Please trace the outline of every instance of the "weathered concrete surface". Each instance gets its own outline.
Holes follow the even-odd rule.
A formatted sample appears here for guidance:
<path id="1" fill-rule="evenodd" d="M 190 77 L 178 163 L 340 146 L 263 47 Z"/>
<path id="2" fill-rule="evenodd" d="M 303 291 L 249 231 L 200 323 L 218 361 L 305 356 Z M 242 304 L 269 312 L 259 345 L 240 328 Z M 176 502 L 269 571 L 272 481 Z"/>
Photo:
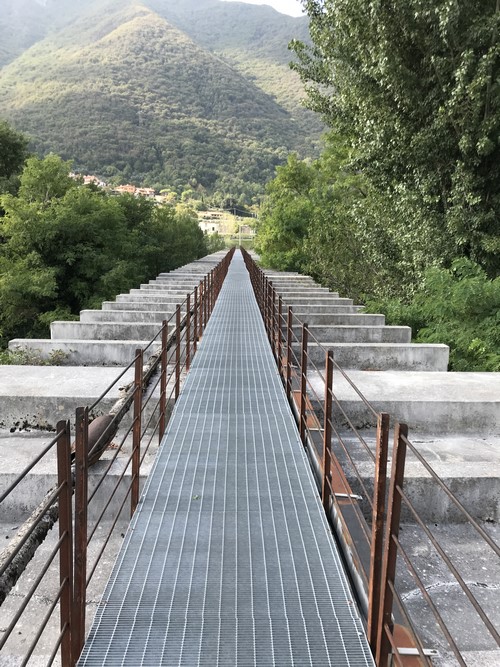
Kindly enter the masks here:
<path id="1" fill-rule="evenodd" d="M 175 313 L 175 309 L 169 311 L 157 310 L 149 310 L 145 311 L 139 310 L 88 310 L 80 311 L 80 322 L 90 323 L 91 322 L 124 322 L 147 323 L 156 323 L 160 326 L 164 319 L 169 320 Z"/>
<path id="2" fill-rule="evenodd" d="M 328 326 L 332 325 L 371 326 L 385 326 L 385 316 L 381 314 L 347 313 L 321 312 L 321 313 L 301 311 L 293 311 L 295 316 L 301 321 L 306 323 L 310 326 L 317 325 L 324 325 Z"/>
<path id="3" fill-rule="evenodd" d="M 61 321 L 52 322 L 50 329 L 52 340 L 67 340 L 71 339 L 82 340 L 107 340 L 112 341 L 123 340 L 137 340 L 148 341 L 153 339 L 158 333 L 161 327 L 161 323 L 127 322 L 115 322 L 103 321 L 95 322 Z"/>
<path id="4" fill-rule="evenodd" d="M 149 344 L 149 340 L 130 340 L 124 341 L 116 340 L 110 341 L 102 340 L 75 340 L 23 339 L 13 339 L 9 344 L 9 350 L 16 351 L 29 350 L 38 354 L 41 359 L 48 360 L 54 352 L 63 355 L 63 364 L 74 366 L 127 366 L 135 358 L 135 351 L 139 348 L 144 348 Z M 158 350 L 158 345 L 154 343 L 145 354 L 145 360 Z"/>
<path id="5" fill-rule="evenodd" d="M 177 304 L 181 304 L 186 298 L 187 294 L 180 294 L 179 296 L 164 294 L 160 291 L 154 290 L 147 291 L 143 290 L 131 290 L 130 294 L 125 294 L 117 295 L 116 300 L 118 302 L 127 302 L 142 301 L 150 303 L 157 303 L 170 304 L 174 306 Z"/>
<path id="6" fill-rule="evenodd" d="M 199 283 L 199 281 L 185 282 L 176 283 L 171 281 L 167 282 L 141 284 L 139 289 L 147 291 L 160 291 L 163 293 L 169 293 L 176 294 L 191 293 Z"/>
<path id="7" fill-rule="evenodd" d="M 161 299 L 153 301 L 138 300 L 132 300 L 120 302 L 103 302 L 102 307 L 103 311 L 113 310 L 120 311 L 131 311 L 135 310 L 140 311 L 162 311 L 166 313 L 175 311 L 176 307 L 169 303 L 164 303 Z M 186 305 L 182 301 L 180 304 L 182 313 L 186 312 Z"/>
<path id="8" fill-rule="evenodd" d="M 283 299 L 286 304 L 292 306 L 295 310 L 299 304 L 307 304 L 310 306 L 354 306 L 352 299 L 337 297 L 333 295 L 320 296 L 314 295 L 310 295 L 308 291 L 294 295 L 284 295 Z"/>
<path id="9" fill-rule="evenodd" d="M 59 587 L 57 570 L 52 566 L 42 582 L 35 595 L 17 624 L 14 631 L 0 655 L 0 667 L 19 667 L 50 605 L 55 598 Z M 0 637 L 1 638 L 17 610 L 26 598 L 28 592 L 55 547 L 58 537 L 57 525 L 50 532 L 14 589 L 7 598 L 1 608 Z M 122 543 L 127 526 L 122 521 L 115 528 L 88 588 L 86 626 L 88 631 Z M 57 606 L 29 662 L 29 667 L 47 667 L 59 633 L 59 606 Z M 89 545 L 89 562 L 93 565 L 103 545 L 111 526 L 111 521 L 104 521 L 97 530 L 96 535 Z M 2 519 L 0 526 L 0 540 L 4 545 L 8 542 L 7 538 L 15 534 L 16 522 L 6 522 Z M 61 661 L 57 657 L 53 665 L 59 666 Z"/>
<path id="10" fill-rule="evenodd" d="M 429 540 L 414 525 L 403 525 L 400 538 L 424 583 L 426 590 L 438 607 L 458 646 L 468 667 L 498 667 L 500 663 L 500 649 L 496 644 L 456 581 L 454 580 Z M 450 558 L 493 624 L 500 628 L 500 560 L 486 545 L 478 549 L 476 534 L 473 529 L 465 525 L 436 525 L 431 527 L 433 534 Z M 399 567 L 398 581 L 405 604 L 408 608 L 426 648 L 435 649 L 440 653 L 431 663 L 437 667 L 455 667 L 457 664 L 433 616 L 411 576 Z M 500 538 L 500 530 L 498 524 L 487 523 L 482 526 L 498 544 Z"/>
<path id="11" fill-rule="evenodd" d="M 320 368 L 325 366 L 325 350 L 332 350 L 337 364 L 346 369 L 373 370 L 373 371 L 394 370 L 447 371 L 449 356 L 449 346 L 434 344 L 390 343 L 337 343 L 323 340 L 320 347 L 317 343 L 309 343 L 308 352 L 310 362 Z"/>
<path id="12" fill-rule="evenodd" d="M 327 315 L 332 314 L 356 314 L 363 310 L 363 306 L 353 305 L 322 305 L 310 304 L 307 299 L 304 299 L 302 303 L 292 305 L 293 313 L 302 313 L 323 314 Z M 308 323 L 308 319 L 304 318 L 304 322 Z"/>
<path id="13" fill-rule="evenodd" d="M 339 343 L 357 343 L 361 342 L 374 343 L 410 343 L 411 339 L 411 328 L 402 326 L 368 325 L 360 323 L 361 324 L 309 324 L 309 331 L 313 340 Z M 297 335 L 300 339 L 299 329 L 297 327 Z"/>

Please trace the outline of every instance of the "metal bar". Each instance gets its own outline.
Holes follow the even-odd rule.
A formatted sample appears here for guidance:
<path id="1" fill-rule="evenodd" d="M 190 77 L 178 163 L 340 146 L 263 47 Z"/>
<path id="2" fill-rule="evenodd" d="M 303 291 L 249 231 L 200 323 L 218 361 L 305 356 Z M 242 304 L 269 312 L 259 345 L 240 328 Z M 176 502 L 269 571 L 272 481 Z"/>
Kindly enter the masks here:
<path id="1" fill-rule="evenodd" d="M 57 442 L 59 437 L 58 433 L 52 440 L 38 456 L 31 462 L 8 488 L 0 496 L 0 505 L 8 496 L 18 485 L 25 477 L 42 459 L 54 446 Z"/>
<path id="2" fill-rule="evenodd" d="M 292 331 L 293 313 L 292 308 L 293 307 L 289 306 L 287 316 L 287 343 L 286 366 L 286 392 L 289 402 L 291 398 L 292 386 L 291 372 L 292 356 Z"/>
<path id="3" fill-rule="evenodd" d="M 131 513 L 133 515 L 139 501 L 140 469 L 141 421 L 142 413 L 142 382 L 143 360 L 143 353 L 142 349 L 137 349 L 136 352 L 135 378 L 134 383 L 135 387 L 134 400 L 133 446 L 132 467 Z M 181 309 L 178 305 L 178 313 Z"/>
<path id="4" fill-rule="evenodd" d="M 181 343 L 181 316 L 180 307 L 178 304 L 176 311 L 176 338 L 175 361 L 175 401 L 177 401 L 180 391 L 180 371 Z"/>
<path id="5" fill-rule="evenodd" d="M 283 302 L 282 297 L 283 296 L 279 295 L 278 302 L 278 358 L 278 366 L 281 377 L 284 378 L 284 372 L 282 354 L 283 341 L 282 330 L 283 308 Z"/>
<path id="6" fill-rule="evenodd" d="M 308 334 L 308 325 L 303 323 L 302 328 L 301 364 L 301 378 L 299 424 L 300 437 L 304 445 L 306 445 L 306 406 L 307 384 L 307 356 Z"/>
<path id="7" fill-rule="evenodd" d="M 322 501 L 324 509 L 328 518 L 330 515 L 330 506 L 332 489 L 331 488 L 331 450 L 332 432 L 331 423 L 332 413 L 333 369 L 333 352 L 329 350 L 326 354 L 326 367 L 324 409 L 323 455 L 322 470 Z"/>
<path id="8" fill-rule="evenodd" d="M 88 408 L 77 408 L 75 425 L 76 429 L 75 448 L 75 533 L 74 566 L 72 643 L 74 660 L 77 660 L 83 648 L 85 636 L 86 608 L 86 581 L 88 525 L 88 441 L 89 413 Z"/>
<path id="9" fill-rule="evenodd" d="M 203 294 L 203 332 L 205 328 L 207 323 L 207 311 L 208 289 L 208 280 L 206 275 L 203 282 L 204 283 Z"/>
<path id="10" fill-rule="evenodd" d="M 199 308 L 198 299 L 198 287 L 196 286 L 194 290 L 194 297 L 193 320 L 193 334 L 194 332 L 193 341 L 193 345 L 194 355 L 197 351 L 198 333 L 198 306 Z"/>
<path id="11" fill-rule="evenodd" d="M 276 295 L 276 291 L 274 287 L 271 288 L 272 306 L 272 325 L 271 330 L 272 334 L 272 347 L 274 356 L 279 368 L 279 363 L 277 355 L 277 310 Z"/>
<path id="12" fill-rule="evenodd" d="M 159 439 L 161 443 L 166 426 L 166 419 L 167 403 L 166 399 L 167 377 L 167 356 L 168 334 L 168 324 L 165 319 L 163 322 L 162 338 L 161 359 L 160 395 L 160 411 L 159 434 Z"/>
<path id="13" fill-rule="evenodd" d="M 68 422 L 60 421 L 57 426 L 57 430 L 62 432 L 57 444 L 57 455 L 58 483 L 60 488 L 59 499 L 59 535 L 61 542 L 59 554 L 60 566 L 60 584 L 61 588 L 60 611 L 60 624 L 61 630 L 64 634 L 61 644 L 61 661 L 64 666 L 73 664 L 72 656 L 71 635 L 69 630 L 72 626 L 72 605 L 73 572 L 72 553 L 73 549 L 72 540 L 72 488 L 70 427 Z"/>
<path id="14" fill-rule="evenodd" d="M 376 654 L 377 642 L 380 621 L 379 617 L 382 574 L 383 550 L 383 537 L 385 513 L 386 482 L 387 472 L 388 450 L 390 418 L 386 412 L 378 415 L 377 427 L 375 475 L 374 480 L 374 494 L 372 510 L 372 532 L 370 562 L 369 589 L 368 594 L 368 626 L 367 633 L 370 646 L 374 655 Z"/>
<path id="15" fill-rule="evenodd" d="M 391 634 L 393 626 L 392 615 L 393 596 L 390 584 L 394 585 L 397 560 L 397 547 L 392 537 L 399 537 L 399 532 L 401 509 L 401 497 L 396 488 L 402 488 L 403 484 L 406 453 L 406 446 L 404 439 L 408 434 L 408 425 L 397 423 L 395 427 L 393 457 L 389 493 L 384 558 L 383 556 L 380 607 L 378 614 L 379 624 L 376 646 L 376 665 L 386 665 L 391 651 L 391 642 L 386 628 L 390 628 Z"/>
<path id="16" fill-rule="evenodd" d="M 191 325 L 191 310 L 190 293 L 187 296 L 187 303 L 186 326 L 186 371 L 189 371 L 190 367 L 190 347 Z"/>

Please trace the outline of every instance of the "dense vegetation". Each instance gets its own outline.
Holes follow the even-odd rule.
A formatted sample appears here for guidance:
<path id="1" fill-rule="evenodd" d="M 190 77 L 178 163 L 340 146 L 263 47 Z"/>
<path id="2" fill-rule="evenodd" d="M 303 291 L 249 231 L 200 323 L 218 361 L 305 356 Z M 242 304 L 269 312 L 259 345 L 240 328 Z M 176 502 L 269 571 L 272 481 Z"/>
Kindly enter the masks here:
<path id="1" fill-rule="evenodd" d="M 248 203 L 258 194 L 291 149 L 304 156 L 314 154 L 322 128 L 311 112 L 300 108 L 303 87 L 297 74 L 288 69 L 286 44 L 293 36 L 304 37 L 307 31 L 307 20 L 287 18 L 268 8 L 208 0 L 201 2 L 162 0 L 96 0 L 82 5 L 71 0 L 49 0 L 43 9 L 33 0 L 25 0 L 25 28 L 15 49 L 4 55 L 5 66 L 0 69 L 0 115 L 31 137 L 31 147 L 39 156 L 52 152 L 73 160 L 76 171 L 96 173 L 111 182 L 128 182 L 181 191 L 187 185 L 202 192 L 243 195 Z M 9 35 L 20 27 L 21 15 L 13 0 L 7 0 L 8 10 L 0 19 Z M 31 16 L 41 18 L 37 26 L 31 23 Z M 32 47 L 19 54 L 23 44 Z"/>
<path id="2" fill-rule="evenodd" d="M 0 347 L 13 337 L 23 336 L 34 337 L 47 335 L 49 323 L 55 319 L 73 319 L 82 308 L 99 306 L 101 302 L 154 277 L 160 272 L 168 271 L 213 251 L 199 227 L 197 217 L 186 208 L 158 207 L 148 200 L 127 195 L 113 197 L 98 189 L 81 185 L 69 176 L 70 164 L 54 154 L 42 159 L 29 157 L 21 174 L 18 194 L 0 194 L 0 202 L 4 215 L 0 219 Z M 0 134 L 0 154 L 6 144 Z M 20 137 L 21 151 L 24 144 Z"/>
<path id="3" fill-rule="evenodd" d="M 452 345 L 452 369 L 500 370 L 499 308 L 500 302 L 500 65 L 500 7 L 496 0 L 463 2 L 439 0 L 431 5 L 423 0 L 401 0 L 390 4 L 344 0 L 333 3 L 308 0 L 304 3 L 311 21 L 312 46 L 293 44 L 299 61 L 295 68 L 307 85 L 309 106 L 320 113 L 332 130 L 321 158 L 310 165 L 292 156 L 270 185 L 259 231 L 259 251 L 268 265 L 310 271 L 324 283 L 358 299 L 369 299 L 371 308 L 387 310 L 391 322 L 411 320 L 418 340 L 438 340 Z"/>

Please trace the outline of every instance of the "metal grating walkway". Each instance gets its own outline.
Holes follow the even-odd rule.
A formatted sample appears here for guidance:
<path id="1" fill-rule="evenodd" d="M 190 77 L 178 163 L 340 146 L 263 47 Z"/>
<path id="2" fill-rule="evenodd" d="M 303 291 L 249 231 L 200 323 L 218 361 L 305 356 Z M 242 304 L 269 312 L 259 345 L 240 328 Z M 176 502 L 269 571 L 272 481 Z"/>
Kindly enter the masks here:
<path id="1" fill-rule="evenodd" d="M 176 407 L 140 504 L 129 529 L 80 660 L 81 666 L 124 665 L 207 667 L 321 666 L 374 665 L 345 577 L 274 362 L 244 262 L 237 252 Z"/>

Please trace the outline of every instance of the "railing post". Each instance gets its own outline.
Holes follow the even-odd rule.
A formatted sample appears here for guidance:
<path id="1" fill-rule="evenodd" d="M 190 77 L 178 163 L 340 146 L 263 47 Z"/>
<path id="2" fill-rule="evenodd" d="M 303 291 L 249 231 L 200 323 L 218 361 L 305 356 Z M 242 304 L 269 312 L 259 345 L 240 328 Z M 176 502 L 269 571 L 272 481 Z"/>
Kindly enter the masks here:
<path id="1" fill-rule="evenodd" d="M 202 330 L 204 331 L 207 321 L 207 300 L 208 294 L 207 285 L 208 283 L 207 278 L 205 275 L 203 282 L 203 325 Z"/>
<path id="2" fill-rule="evenodd" d="M 272 306 L 271 331 L 272 343 L 272 348 L 274 356 L 277 362 L 277 342 L 276 319 L 277 312 L 276 295 L 276 291 L 274 287 L 271 288 Z"/>
<path id="3" fill-rule="evenodd" d="M 377 647 L 375 660 L 377 665 L 383 666 L 387 665 L 389 656 L 391 652 L 391 644 L 387 635 L 388 630 L 392 632 L 393 625 L 392 616 L 393 594 L 391 588 L 394 584 L 396 572 L 397 558 L 397 547 L 394 538 L 398 539 L 401 513 L 401 496 L 398 489 L 403 487 L 406 452 L 406 444 L 404 440 L 408 434 L 408 425 L 396 423 L 394 434 L 394 444 L 392 465 L 388 501 L 388 509 L 386 527 L 385 550 L 383 559 L 380 604 L 378 616 L 378 626 Z"/>
<path id="4" fill-rule="evenodd" d="M 166 417 L 167 407 L 166 403 L 167 387 L 167 357 L 168 335 L 168 324 L 167 320 L 164 320 L 162 326 L 161 360 L 160 392 L 160 412 L 159 435 L 159 440 L 161 443 L 166 427 Z"/>
<path id="5" fill-rule="evenodd" d="M 288 307 L 287 322 L 287 345 L 286 368 L 286 394 L 289 401 L 290 401 L 292 392 L 291 365 L 292 365 L 292 343 L 293 339 L 292 336 L 293 332 L 292 328 L 293 316 L 293 311 L 291 306 Z"/>
<path id="6" fill-rule="evenodd" d="M 83 648 L 85 637 L 86 609 L 86 597 L 88 522 L 88 446 L 89 412 L 87 407 L 76 409 L 75 433 L 75 515 L 74 566 L 73 609 L 72 648 L 74 661 L 78 659 Z"/>
<path id="7" fill-rule="evenodd" d="M 307 386 L 307 357 L 308 335 L 308 325 L 303 323 L 302 328 L 301 364 L 300 402 L 300 409 L 299 413 L 300 417 L 299 426 L 300 436 L 304 445 L 306 445 L 306 408 Z"/>
<path id="8" fill-rule="evenodd" d="M 387 413 L 379 413 L 377 423 L 376 450 L 375 466 L 371 548 L 368 600 L 368 618 L 367 635 L 373 654 L 376 654 L 379 619 L 382 572 L 386 487 L 388 452 L 390 418 Z"/>
<path id="9" fill-rule="evenodd" d="M 139 501 L 140 473 L 140 447 L 142 424 L 141 416 L 142 414 L 142 386 L 143 364 L 143 349 L 137 349 L 136 352 L 134 388 L 134 408 L 133 441 L 132 472 L 131 495 L 131 516 L 133 515 Z"/>
<path id="10" fill-rule="evenodd" d="M 211 271 L 208 275 L 209 294 L 208 305 L 208 319 L 209 319 L 212 312 L 213 306 L 213 271 Z"/>
<path id="11" fill-rule="evenodd" d="M 322 483 L 322 501 L 325 512 L 328 518 L 330 515 L 330 504 L 332 496 L 331 481 L 331 443 L 332 435 L 333 379 L 333 351 L 327 351 L 326 356 L 325 388 L 324 407 L 324 423 L 323 446 Z"/>
<path id="12" fill-rule="evenodd" d="M 61 650 L 61 662 L 65 667 L 74 665 L 72 654 L 72 618 L 73 602 L 72 598 L 73 578 L 73 568 L 72 559 L 73 555 L 72 532 L 72 491 L 71 458 L 70 426 L 68 421 L 60 421 L 57 425 L 57 432 L 61 434 L 57 442 L 57 461 L 59 494 L 58 498 L 59 512 L 59 537 L 62 541 L 59 552 L 59 564 L 61 593 L 60 604 L 60 626 L 62 635 Z"/>
<path id="13" fill-rule="evenodd" d="M 193 347 L 194 355 L 197 351 L 198 333 L 198 289 L 197 285 L 194 289 L 194 297 L 193 320 L 193 330 L 194 334 Z"/>
<path id="14" fill-rule="evenodd" d="M 277 332 L 278 336 L 277 343 L 278 365 L 279 371 L 282 378 L 284 377 L 283 367 L 282 350 L 282 327 L 283 309 L 283 305 L 282 296 L 280 295 L 278 299 L 278 323 Z"/>
<path id="15" fill-rule="evenodd" d="M 180 370 L 181 366 L 180 362 L 181 356 L 181 309 L 180 305 L 177 305 L 176 310 L 176 332 L 175 336 L 176 340 L 175 363 L 175 401 L 177 401 L 180 391 Z"/>
<path id="16" fill-rule="evenodd" d="M 187 303 L 186 308 L 187 306 L 186 321 L 186 371 L 189 371 L 190 367 L 190 347 L 191 325 L 191 307 L 190 294 L 187 294 Z"/>

